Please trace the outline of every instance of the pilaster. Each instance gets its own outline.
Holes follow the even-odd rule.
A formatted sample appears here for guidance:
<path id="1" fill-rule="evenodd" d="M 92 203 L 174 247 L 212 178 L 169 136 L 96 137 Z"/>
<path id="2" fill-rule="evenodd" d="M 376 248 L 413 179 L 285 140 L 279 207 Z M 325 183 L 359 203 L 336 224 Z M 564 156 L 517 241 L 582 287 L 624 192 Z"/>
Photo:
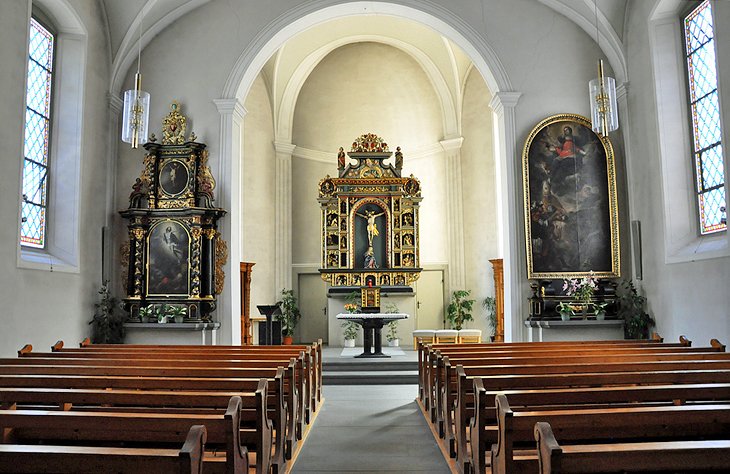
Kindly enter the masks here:
<path id="1" fill-rule="evenodd" d="M 222 343 L 237 345 L 241 343 L 240 298 L 240 277 L 239 268 L 242 252 L 241 212 L 242 206 L 241 178 L 244 166 L 243 147 L 243 123 L 246 110 L 236 98 L 231 99 L 218 99 L 213 101 L 220 115 L 220 143 L 217 163 L 213 163 L 216 157 L 211 157 L 210 167 L 217 170 L 217 200 L 220 206 L 228 211 L 228 219 L 222 219 L 218 229 L 229 248 L 229 257 L 224 269 L 226 275 L 223 292 L 219 296 L 218 318 L 221 323 Z"/>
<path id="2" fill-rule="evenodd" d="M 292 156 L 296 146 L 288 142 L 274 141 L 276 156 L 275 210 L 275 255 L 276 259 L 275 280 L 277 293 L 284 289 L 292 289 L 292 163 Z"/>
<path id="3" fill-rule="evenodd" d="M 502 254 L 504 269 L 504 289 L 505 341 L 523 341 L 522 319 L 525 315 L 522 294 L 522 275 L 526 266 L 524 255 L 524 231 L 520 221 L 522 214 L 520 176 L 520 161 L 517 151 L 516 138 L 516 107 L 521 95 L 519 92 L 497 92 L 490 103 L 494 115 L 493 130 L 497 171 L 496 190 L 498 206 L 498 244 Z"/>
<path id="4" fill-rule="evenodd" d="M 103 253 L 102 281 L 110 280 L 113 289 L 116 282 L 116 272 L 112 272 L 115 250 L 118 246 L 114 234 L 111 230 L 119 206 L 116 200 L 116 193 L 118 170 L 118 161 L 120 134 L 120 121 L 123 104 L 123 100 L 114 94 L 107 93 L 109 133 L 107 139 L 106 193 L 105 198 L 106 213 L 105 218 L 105 239 Z"/>
<path id="5" fill-rule="evenodd" d="M 449 255 L 449 283 L 448 293 L 461 289 L 465 289 L 464 231 L 463 226 L 463 199 L 461 165 L 461 149 L 463 142 L 463 137 L 457 137 L 439 141 L 445 153 L 446 166 L 447 211 Z"/>

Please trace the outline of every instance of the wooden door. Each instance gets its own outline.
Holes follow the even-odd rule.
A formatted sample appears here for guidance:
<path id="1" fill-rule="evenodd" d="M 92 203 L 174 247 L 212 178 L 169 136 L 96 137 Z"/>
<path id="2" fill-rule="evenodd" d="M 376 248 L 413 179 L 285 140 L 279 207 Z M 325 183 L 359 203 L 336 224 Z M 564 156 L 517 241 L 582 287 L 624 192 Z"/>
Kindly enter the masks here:
<path id="1" fill-rule="evenodd" d="M 424 270 L 416 284 L 416 329 L 439 329 L 443 328 L 444 311 L 444 272 L 441 270 Z"/>

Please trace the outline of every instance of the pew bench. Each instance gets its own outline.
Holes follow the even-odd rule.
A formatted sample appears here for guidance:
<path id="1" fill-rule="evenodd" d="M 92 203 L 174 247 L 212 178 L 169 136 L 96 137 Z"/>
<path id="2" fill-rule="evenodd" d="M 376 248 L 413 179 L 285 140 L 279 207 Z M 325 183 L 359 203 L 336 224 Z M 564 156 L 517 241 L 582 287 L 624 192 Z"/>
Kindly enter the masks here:
<path id="1" fill-rule="evenodd" d="M 704 439 L 727 439 L 730 425 L 730 405 L 696 405 L 591 409 L 514 411 L 510 407 L 507 396 L 497 395 L 496 399 L 498 419 L 498 443 L 492 446 L 491 457 L 492 472 L 496 474 L 536 473 L 539 465 L 537 452 L 534 448 L 534 429 L 537 422 L 548 422 L 551 426 L 555 437 L 575 444 L 654 441 L 678 441 Z M 529 445 L 533 447 L 529 452 L 520 451 L 516 448 Z"/>
<path id="2" fill-rule="evenodd" d="M 201 425 L 194 425 L 190 429 L 181 449 L 124 448 L 104 447 L 0 444 L 0 473 L 27 474 L 51 473 L 56 474 L 95 474 L 109 472 L 124 474 L 155 473 L 186 474 L 203 474 L 203 455 L 206 439 L 206 428 Z"/>
<path id="3" fill-rule="evenodd" d="M 730 470 L 730 440 L 717 440 L 645 442 L 578 445 L 569 445 L 561 446 L 556 440 L 549 423 L 539 422 L 535 424 L 534 434 L 537 445 L 539 474 L 576 474 L 630 472 L 661 472 L 666 473 L 689 472 L 720 472 L 725 473 Z"/>
<path id="4" fill-rule="evenodd" d="M 267 382 L 263 379 L 254 397 L 258 405 L 255 420 L 255 429 L 242 424 L 242 399 L 237 396 L 231 397 L 225 413 L 209 414 L 194 413 L 121 411 L 117 412 L 28 410 L 24 409 L 0 410 L 0 424 L 6 431 L 3 441 L 19 444 L 65 444 L 86 443 L 113 447 L 120 444 L 132 447 L 163 447 L 180 442 L 180 435 L 185 433 L 194 425 L 206 426 L 208 447 L 226 454 L 224 456 L 214 455 L 215 451 L 207 450 L 202 460 L 206 471 L 230 474 L 249 472 L 249 460 L 246 446 L 250 447 L 255 468 L 250 472 L 267 473 L 271 470 L 271 450 L 272 442 L 271 423 L 266 417 L 263 407 Z"/>

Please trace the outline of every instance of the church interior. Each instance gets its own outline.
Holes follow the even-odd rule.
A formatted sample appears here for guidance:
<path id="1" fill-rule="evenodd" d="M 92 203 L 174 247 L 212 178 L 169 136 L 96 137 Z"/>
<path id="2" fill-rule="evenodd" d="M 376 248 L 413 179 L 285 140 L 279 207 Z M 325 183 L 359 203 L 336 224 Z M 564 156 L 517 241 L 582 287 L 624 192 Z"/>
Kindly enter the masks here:
<path id="1" fill-rule="evenodd" d="M 3 3 L 0 18 L 0 96 L 4 111 L 0 136 L 6 149 L 0 187 L 8 193 L 0 208 L 8 225 L 0 229 L 0 291 L 4 296 L 0 357 L 13 358 L 26 343 L 44 352 L 59 340 L 73 346 L 90 336 L 104 295 L 124 321 L 126 344 L 260 345 L 273 329 L 262 315 L 289 294 L 297 298 L 299 315 L 289 334 L 295 343 L 340 350 L 350 338 L 338 319 L 355 291 L 376 286 L 380 309 L 408 315 L 397 324 L 401 348 L 415 357 L 413 331 L 476 329 L 481 342 L 514 343 L 620 339 L 656 335 L 673 344 L 683 337 L 699 346 L 730 342 L 730 238 L 726 217 L 729 164 L 722 145 L 730 134 L 730 51 L 730 2 L 715 0 L 279 0 L 14 0 Z M 140 89 L 149 94 L 144 106 L 142 132 L 130 121 L 124 93 Z M 186 323 L 163 325 L 145 318 L 171 303 L 182 304 Z M 629 293 L 650 322 L 632 334 L 621 303 Z M 588 87 L 603 71 L 615 84 L 607 111 Z M 471 301 L 469 317 L 454 324 L 451 305 L 456 294 Z M 617 121 L 609 130 L 595 123 L 609 114 Z M 374 343 L 359 330 L 356 347 Z M 121 135 L 131 125 L 138 147 Z M 417 394 L 426 415 L 430 396 Z"/>

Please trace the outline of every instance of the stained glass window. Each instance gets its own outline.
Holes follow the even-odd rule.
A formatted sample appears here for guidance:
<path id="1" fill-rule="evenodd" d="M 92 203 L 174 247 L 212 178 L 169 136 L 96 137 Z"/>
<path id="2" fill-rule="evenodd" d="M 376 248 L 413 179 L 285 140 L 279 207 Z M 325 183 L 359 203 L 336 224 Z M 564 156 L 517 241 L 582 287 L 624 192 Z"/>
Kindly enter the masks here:
<path id="1" fill-rule="evenodd" d="M 29 50 L 24 137 L 24 155 L 21 221 L 21 244 L 29 247 L 44 248 L 46 241 L 48 170 L 51 100 L 54 49 L 55 40 L 53 34 L 35 19 L 31 17 L 29 41 Z"/>
<path id="2" fill-rule="evenodd" d="M 700 231 L 703 235 L 724 230 L 728 227 L 725 221 L 725 192 L 723 154 L 721 135 L 720 109 L 718 100 L 716 63 L 712 12 L 709 0 L 705 0 L 684 18 L 684 28 L 691 120 L 693 139 L 693 158 L 696 175 L 696 186 L 698 197 Z"/>

